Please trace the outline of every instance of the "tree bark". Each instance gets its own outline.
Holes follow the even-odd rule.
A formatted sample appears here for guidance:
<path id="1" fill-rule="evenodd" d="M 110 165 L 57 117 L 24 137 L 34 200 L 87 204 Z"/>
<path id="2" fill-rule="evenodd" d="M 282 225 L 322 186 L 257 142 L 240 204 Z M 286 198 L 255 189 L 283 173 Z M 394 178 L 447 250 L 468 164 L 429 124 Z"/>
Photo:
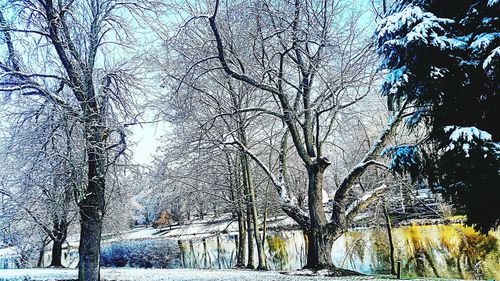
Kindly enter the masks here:
<path id="1" fill-rule="evenodd" d="M 339 237 L 333 234 L 331 228 L 326 227 L 328 223 L 324 211 L 322 194 L 323 190 L 323 184 L 324 170 L 330 164 L 325 160 L 321 159 L 317 162 L 307 167 L 308 173 L 308 203 L 310 219 L 310 229 L 305 231 L 308 238 L 308 251 L 306 268 L 318 269 L 327 268 L 335 268 L 331 256 L 331 252 L 334 240 Z"/>
<path id="2" fill-rule="evenodd" d="M 101 236 L 105 202 L 104 203 L 105 193 L 105 176 L 106 162 L 104 145 L 105 141 L 101 127 L 96 124 L 105 123 L 100 120 L 95 120 L 91 119 L 89 123 L 93 125 L 86 129 L 88 146 L 87 150 L 88 174 L 88 183 L 85 193 L 79 203 L 80 222 L 81 226 L 79 252 L 79 272 L 78 281 L 96 281 L 100 280 L 100 252 Z"/>
<path id="3" fill-rule="evenodd" d="M 268 217 L 267 205 L 264 210 L 263 220 L 262 227 L 263 231 L 262 234 L 262 238 L 261 245 L 263 250 L 265 250 L 265 244 L 267 240 L 267 215 Z M 266 265 L 267 267 L 267 264 Z"/>
<path id="4" fill-rule="evenodd" d="M 247 223 L 248 255 L 248 259 L 247 268 L 251 269 L 255 269 L 254 262 L 255 256 L 253 245 L 254 238 L 257 239 L 258 237 L 258 220 L 256 223 L 256 210 L 254 210 L 254 201 L 255 195 L 253 194 L 251 177 L 250 173 L 248 156 L 243 152 L 241 152 L 240 159 L 240 163 L 243 187 L 244 192 L 246 201 L 246 215 Z M 244 130 L 240 121 L 239 136 L 242 142 L 246 144 Z M 258 252 L 259 250 L 257 246 Z M 258 254 L 260 255 L 260 251 Z"/>
<path id="5" fill-rule="evenodd" d="M 66 217 L 65 212 L 60 219 L 56 214 L 53 219 L 52 244 L 52 257 L 50 267 L 63 267 L 62 262 L 62 248 L 67 236 L 67 231 L 69 224 Z M 68 196 L 64 200 L 68 200 L 72 197 Z"/>
<path id="6" fill-rule="evenodd" d="M 52 256 L 51 263 L 49 267 L 62 267 L 62 248 L 63 242 L 58 240 L 53 240 L 52 251 Z"/>
<path id="7" fill-rule="evenodd" d="M 79 254 L 79 274 L 78 281 L 93 281 L 100 280 L 100 248 L 102 224 L 102 212 L 97 208 L 93 206 L 81 207 L 80 211 L 81 221 L 81 230 L 80 234 L 83 239 L 80 239 Z"/>
<path id="8" fill-rule="evenodd" d="M 255 269 L 254 262 L 254 258 L 253 237 L 253 230 L 251 218 L 251 213 L 249 203 L 247 203 L 246 221 L 247 223 L 247 240 L 248 256 L 247 265 L 246 267 L 250 269 Z"/>
<path id="9" fill-rule="evenodd" d="M 247 247 L 246 234 L 245 219 L 243 215 L 243 211 L 239 209 L 238 216 L 238 233 L 239 231 L 238 239 L 238 251 L 236 267 L 244 267 L 246 263 L 246 255 Z"/>
<path id="10" fill-rule="evenodd" d="M 323 228 L 315 228 L 306 233 L 308 239 L 307 258 L 307 263 L 305 268 L 316 269 L 334 269 L 335 267 L 332 260 L 331 254 L 332 250 L 333 242 L 338 238 L 331 234 Z"/>

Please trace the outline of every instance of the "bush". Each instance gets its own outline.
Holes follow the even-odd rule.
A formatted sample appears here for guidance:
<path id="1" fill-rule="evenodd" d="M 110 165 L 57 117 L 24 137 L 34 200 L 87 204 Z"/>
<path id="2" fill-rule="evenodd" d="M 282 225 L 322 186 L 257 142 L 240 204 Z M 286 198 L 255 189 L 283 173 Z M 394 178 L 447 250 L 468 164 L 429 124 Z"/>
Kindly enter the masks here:
<path id="1" fill-rule="evenodd" d="M 162 239 L 149 239 L 147 240 L 138 240 L 118 241 L 109 243 L 102 245 L 101 256 L 101 266 L 108 267 L 126 267 L 124 266 L 143 268 L 177 268 L 181 266 L 181 253 L 177 243 L 178 241 Z"/>

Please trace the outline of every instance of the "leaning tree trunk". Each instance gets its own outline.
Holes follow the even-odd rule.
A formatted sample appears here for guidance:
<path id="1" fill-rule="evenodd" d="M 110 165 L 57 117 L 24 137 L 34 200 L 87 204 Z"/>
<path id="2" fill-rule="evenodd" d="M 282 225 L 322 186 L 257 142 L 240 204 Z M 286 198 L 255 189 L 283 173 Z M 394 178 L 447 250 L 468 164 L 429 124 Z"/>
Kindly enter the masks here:
<path id="1" fill-rule="evenodd" d="M 98 281 L 100 278 L 100 254 L 101 234 L 103 221 L 104 209 L 105 174 L 106 162 L 104 150 L 104 138 L 100 129 L 96 125 L 86 129 L 88 138 L 87 140 L 88 172 L 88 184 L 82 199 L 79 201 L 81 230 L 80 233 L 79 258 L 79 281 Z"/>

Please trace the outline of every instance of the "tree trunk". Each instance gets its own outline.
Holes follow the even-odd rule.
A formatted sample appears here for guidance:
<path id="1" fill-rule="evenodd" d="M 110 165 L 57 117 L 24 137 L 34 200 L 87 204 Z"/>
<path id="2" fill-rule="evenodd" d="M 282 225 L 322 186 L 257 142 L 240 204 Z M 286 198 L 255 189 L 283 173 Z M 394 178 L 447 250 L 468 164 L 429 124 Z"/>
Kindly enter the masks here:
<path id="1" fill-rule="evenodd" d="M 252 218 L 254 233 L 258 256 L 258 265 L 257 269 L 259 270 L 263 270 L 267 269 L 266 262 L 266 258 L 264 250 L 259 231 L 259 228 L 257 210 L 255 204 L 255 200 L 252 200 Z"/>
<path id="2" fill-rule="evenodd" d="M 255 189 L 253 184 L 251 172 L 250 168 L 250 164 L 247 154 L 242 155 L 243 173 L 248 193 L 249 204 L 252 217 L 253 227 L 253 233 L 255 241 L 257 247 L 258 263 L 257 269 L 262 270 L 266 269 L 266 260 L 264 250 L 262 246 L 261 240 L 259 232 L 259 221 L 257 209 L 256 204 L 256 200 Z"/>
<path id="3" fill-rule="evenodd" d="M 44 252 L 44 248 L 43 248 L 39 250 L 39 254 L 36 268 L 41 268 L 43 266 Z"/>
<path id="4" fill-rule="evenodd" d="M 267 205 L 264 210 L 263 221 L 262 228 L 263 230 L 262 235 L 262 239 L 261 243 L 262 245 L 262 249 L 265 250 L 265 245 L 267 238 L 267 215 L 268 217 Z"/>
<path id="5" fill-rule="evenodd" d="M 245 219 L 243 215 L 243 211 L 239 209 L 238 216 L 238 233 L 239 231 L 238 239 L 238 251 L 236 267 L 244 267 L 246 263 L 246 255 L 247 247 L 246 234 Z"/>
<path id="6" fill-rule="evenodd" d="M 37 268 L 39 268 L 43 266 L 44 264 L 44 258 L 45 248 L 48 243 L 50 237 L 48 235 L 42 242 L 42 244 L 39 250 L 39 255 L 37 263 Z"/>
<path id="7" fill-rule="evenodd" d="M 305 268 L 316 269 L 331 269 L 336 267 L 333 264 L 331 254 L 333 243 L 337 237 L 336 237 L 319 228 L 317 229 L 312 229 L 306 234 L 308 239 L 307 258 L 307 263 Z"/>
<path id="8" fill-rule="evenodd" d="M 63 241 L 55 240 L 53 240 L 52 251 L 52 257 L 50 267 L 62 267 L 62 249 Z"/>
<path id="9" fill-rule="evenodd" d="M 79 272 L 78 281 L 98 281 L 100 278 L 100 250 L 102 226 L 103 220 L 105 202 L 105 175 L 106 165 L 103 133 L 98 126 L 94 125 L 86 130 L 89 137 L 87 140 L 88 170 L 88 182 L 87 187 L 84 191 L 83 197 L 79 202 L 79 208 L 81 229 L 80 234 L 79 257 Z M 95 122 L 95 120 L 90 120 L 98 124 L 103 122 Z"/>
<path id="10" fill-rule="evenodd" d="M 252 202 L 252 198 L 250 188 L 249 178 L 248 159 L 245 153 L 243 151 L 240 156 L 240 163 L 242 180 L 243 186 L 244 196 L 246 204 L 247 237 L 248 255 L 247 268 L 251 269 L 255 269 L 254 261 L 255 257 L 253 242 L 255 237 L 255 223 L 251 221 L 254 217 Z"/>
<path id="11" fill-rule="evenodd" d="M 395 265 L 394 246 L 392 231 L 391 219 L 390 219 L 386 204 L 384 202 L 383 207 L 384 215 L 386 220 L 386 224 L 388 235 L 389 244 L 390 250 L 390 258 L 391 274 L 395 275 L 396 273 Z"/>
<path id="12" fill-rule="evenodd" d="M 62 247 L 65 240 L 66 240 L 67 234 L 68 223 L 66 218 L 66 214 L 63 214 L 61 219 L 56 214 L 53 219 L 52 243 L 52 258 L 51 262 L 50 267 L 63 267 L 62 262 Z"/>
<path id="13" fill-rule="evenodd" d="M 318 269 L 329 268 L 335 268 L 332 261 L 331 252 L 334 240 L 341 235 L 333 235 L 332 230 L 326 227 L 327 225 L 327 219 L 324 211 L 322 194 L 323 190 L 323 182 L 324 170 L 328 163 L 322 163 L 321 161 L 308 167 L 308 203 L 310 218 L 310 228 L 307 232 L 308 242 L 308 251 L 306 268 Z"/>
<path id="14" fill-rule="evenodd" d="M 236 213 L 238 221 L 238 231 L 237 250 L 237 254 L 236 267 L 245 267 L 246 263 L 246 253 L 247 249 L 246 238 L 246 232 L 245 211 L 242 202 L 243 197 L 244 199 L 244 193 L 242 192 L 239 169 L 233 169 L 233 163 L 230 158 L 229 154 L 226 154 L 226 159 L 229 171 L 230 178 L 231 196 L 236 208 Z M 239 163 L 237 155 L 236 157 L 235 163 Z"/>
<path id="15" fill-rule="evenodd" d="M 253 237 L 253 231 L 251 213 L 251 209 L 249 203 L 247 203 L 246 221 L 247 225 L 247 242 L 248 256 L 247 265 L 246 267 L 250 269 L 255 269 L 254 262 L 254 258 Z"/>
<path id="16" fill-rule="evenodd" d="M 81 230 L 80 234 L 81 236 L 79 250 L 79 281 L 98 281 L 100 277 L 100 249 L 102 225 L 102 212 L 97 207 L 89 206 L 89 207 L 80 207 L 81 225 Z"/>

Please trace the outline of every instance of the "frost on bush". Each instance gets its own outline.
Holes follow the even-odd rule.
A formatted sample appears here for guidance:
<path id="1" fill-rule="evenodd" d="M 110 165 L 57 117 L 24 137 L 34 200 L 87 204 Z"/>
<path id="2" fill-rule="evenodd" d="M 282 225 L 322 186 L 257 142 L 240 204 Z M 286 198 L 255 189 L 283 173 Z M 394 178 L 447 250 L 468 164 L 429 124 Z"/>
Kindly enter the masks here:
<path id="1" fill-rule="evenodd" d="M 112 242 L 108 244 L 103 244 L 101 252 L 101 266 L 108 267 L 127 267 L 150 268 L 179 268 L 181 264 L 181 255 L 180 250 L 175 240 L 159 239 L 148 240 L 127 240 Z"/>

